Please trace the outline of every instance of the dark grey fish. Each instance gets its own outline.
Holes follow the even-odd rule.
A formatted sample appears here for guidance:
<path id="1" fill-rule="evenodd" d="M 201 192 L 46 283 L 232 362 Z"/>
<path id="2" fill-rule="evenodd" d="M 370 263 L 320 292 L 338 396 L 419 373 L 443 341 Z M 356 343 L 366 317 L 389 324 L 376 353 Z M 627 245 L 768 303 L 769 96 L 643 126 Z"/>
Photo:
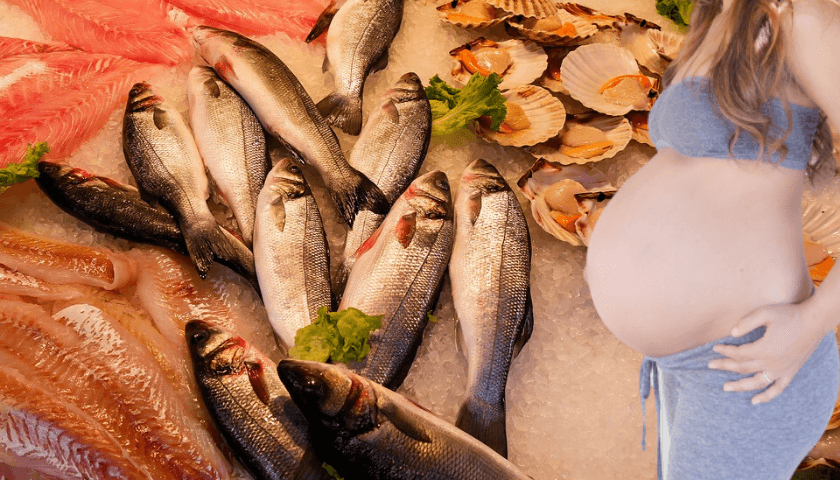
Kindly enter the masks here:
<path id="1" fill-rule="evenodd" d="M 275 54 L 262 45 L 236 33 L 199 25 L 193 30 L 194 41 L 200 56 L 230 85 L 244 98 L 257 116 L 267 132 L 285 144 L 299 159 L 311 164 L 318 170 L 332 198 L 346 222 L 351 226 L 358 211 L 369 210 L 378 213 L 387 213 L 388 204 L 379 188 L 366 177 L 350 166 L 343 154 L 335 134 L 318 111 L 313 101 L 293 73 Z"/>
<path id="2" fill-rule="evenodd" d="M 370 179 L 381 189 L 390 205 L 400 196 L 417 174 L 428 149 L 431 131 L 431 109 L 420 79 L 415 73 L 406 73 L 383 97 L 379 104 L 375 107 L 350 155 L 349 163 Z M 344 247 L 342 267 L 337 272 L 336 289 L 342 289 L 356 258 L 356 252 L 363 242 L 378 228 L 386 216 L 369 211 L 362 211 L 358 215 L 353 227 L 348 230 Z"/>
<path id="3" fill-rule="evenodd" d="M 131 241 L 161 246 L 187 256 L 188 250 L 178 223 L 174 216 L 163 207 L 155 207 L 143 200 L 139 190 L 111 179 L 90 174 L 81 169 L 67 165 L 41 161 L 38 166 L 40 175 L 36 180 L 42 191 L 65 212 L 90 225 L 98 231 Z M 214 255 L 217 261 L 245 277 L 259 292 L 253 255 L 247 247 L 226 230 L 222 229 L 223 233 L 229 240 L 232 250 L 219 251 L 225 256 Z"/>
<path id="4" fill-rule="evenodd" d="M 465 398 L 455 425 L 507 457 L 505 389 L 511 361 L 530 337 L 533 327 L 533 315 L 530 292 L 531 243 L 527 223 L 516 195 L 492 164 L 480 159 L 471 163 L 464 172 L 455 202 L 456 236 L 449 267 L 454 307 L 458 316 L 459 338 L 468 363 L 468 380 Z"/>
<path id="5" fill-rule="evenodd" d="M 186 323 L 186 337 L 193 363 L 195 376 L 205 404 L 237 458 L 257 479 L 286 480 L 324 479 L 329 478 L 311 451 L 306 421 L 276 374 L 276 365 L 242 339 L 223 329 L 198 320 Z"/>
<path id="6" fill-rule="evenodd" d="M 394 204 L 381 226 L 360 248 L 358 258 L 350 274 L 339 310 L 354 307 L 369 315 L 382 315 L 382 327 L 373 332 L 369 340 L 370 352 L 361 362 L 351 365 L 355 371 L 389 388 L 395 389 L 402 383 L 415 357 L 428 321 L 427 314 L 434 309 L 451 252 L 454 234 L 451 199 L 448 182 L 444 173 L 435 171 L 417 178 Z"/>
<path id="7" fill-rule="evenodd" d="M 327 36 L 327 50 L 324 66 L 325 72 L 330 64 L 335 72 L 335 91 L 318 103 L 318 109 L 330 124 L 337 126 L 350 135 L 358 135 L 362 126 L 362 99 L 365 80 L 370 73 L 386 68 L 388 61 L 388 49 L 400 27 L 403 14 L 403 0 L 347 0 L 338 10 L 330 21 Z M 332 3 L 324 13 L 335 11 Z M 320 23 L 316 23 L 315 29 L 322 27 Z"/>
<path id="8" fill-rule="evenodd" d="M 279 362 L 278 369 L 279 377 L 308 421 L 312 444 L 319 458 L 336 468 L 338 474 L 348 480 L 524 480 L 529 478 L 520 469 L 479 441 L 402 396 L 348 370 L 334 365 L 286 359 Z"/>
<path id="9" fill-rule="evenodd" d="M 192 135 L 182 116 L 161 97 L 155 94 L 147 83 L 137 83 L 130 91 L 124 117 L 123 132 L 123 150 L 130 169 L 140 189 L 145 195 L 156 199 L 173 214 L 178 221 L 188 251 L 201 277 L 205 277 L 214 257 L 231 258 L 235 255 L 236 247 L 215 220 L 206 203 L 209 193 L 209 186 L 203 163 Z"/>

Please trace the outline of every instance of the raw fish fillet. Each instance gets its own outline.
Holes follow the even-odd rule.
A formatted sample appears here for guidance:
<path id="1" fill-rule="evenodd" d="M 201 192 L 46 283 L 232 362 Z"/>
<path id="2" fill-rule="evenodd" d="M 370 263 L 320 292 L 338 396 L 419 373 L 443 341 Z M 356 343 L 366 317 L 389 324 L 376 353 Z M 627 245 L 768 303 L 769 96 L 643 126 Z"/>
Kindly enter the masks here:
<path id="1" fill-rule="evenodd" d="M 133 283 L 136 275 L 136 267 L 135 262 L 122 253 L 105 249 L 64 242 L 32 234 L 0 223 L 0 264 L 27 275 L 59 284 L 76 283 L 109 289 L 117 289 Z"/>
<path id="2" fill-rule="evenodd" d="M 46 141 L 50 148 L 49 158 L 60 159 L 69 155 L 100 130 L 114 110 L 125 102 L 126 93 L 134 82 L 158 68 L 111 55 L 91 54 L 64 47 L 5 38 L 0 38 L 0 118 L 5 119 L 0 134 L 0 169 L 11 163 L 21 162 L 25 154 L 27 144 Z M 26 53 L 40 48 L 44 53 Z"/>
<path id="3" fill-rule="evenodd" d="M 76 48 L 69 45 L 58 43 L 45 43 L 15 38 L 5 37 L 0 37 L 0 60 L 19 55 L 36 55 L 54 52 L 69 51 L 79 51 Z"/>
<path id="4" fill-rule="evenodd" d="M 83 294 L 81 290 L 72 285 L 59 285 L 53 284 L 8 268 L 0 264 L 0 294 L 11 295 L 17 295 L 31 297 L 44 301 L 69 300 L 81 297 Z"/>
<path id="5" fill-rule="evenodd" d="M 167 16 L 167 4 L 161 0 L 8 0 L 13 4 L 20 6 L 36 20 L 53 39 L 58 40 L 92 53 L 107 53 L 145 62 L 175 65 L 188 60 L 190 51 L 187 33 Z"/>
<path id="6" fill-rule="evenodd" d="M 194 18 L 196 25 L 201 24 L 234 31 L 246 35 L 265 35 L 280 32 L 285 33 L 293 39 L 303 40 L 309 32 L 328 2 L 324 0 L 290 0 L 286 1 L 268 0 L 170 0 L 169 2 Z"/>

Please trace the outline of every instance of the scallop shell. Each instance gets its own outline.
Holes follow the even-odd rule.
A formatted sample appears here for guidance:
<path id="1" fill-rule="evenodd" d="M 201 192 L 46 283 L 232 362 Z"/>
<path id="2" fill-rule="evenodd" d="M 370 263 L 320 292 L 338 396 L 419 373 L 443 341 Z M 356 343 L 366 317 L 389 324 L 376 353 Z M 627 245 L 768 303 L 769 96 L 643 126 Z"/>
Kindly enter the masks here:
<path id="1" fill-rule="evenodd" d="M 635 111 L 627 113 L 626 117 L 629 121 L 632 129 L 632 139 L 640 143 L 646 144 L 653 147 L 655 146 L 650 137 L 648 127 L 648 118 L 649 112 L 643 111 Z"/>
<path id="2" fill-rule="evenodd" d="M 507 12 L 517 15 L 522 15 L 526 17 L 535 17 L 540 18 L 548 16 L 554 13 L 557 7 L 552 0 L 485 0 L 490 4 Z"/>
<path id="3" fill-rule="evenodd" d="M 641 110 L 650 108 L 650 100 L 644 99 L 646 106 L 640 106 L 641 96 L 632 102 L 614 103 L 606 100 L 598 90 L 609 81 L 615 78 L 626 75 L 641 75 L 640 70 L 631 52 L 626 49 L 607 44 L 593 44 L 579 47 L 568 55 L 564 60 L 561 67 L 561 74 L 564 84 L 569 91 L 571 96 L 587 106 L 603 113 L 611 115 L 623 115 L 634 109 Z"/>
<path id="4" fill-rule="evenodd" d="M 656 25 L 634 17 L 632 21 L 618 24 L 622 46 L 628 49 L 632 52 L 638 63 L 657 75 L 662 75 L 669 64 L 676 56 L 682 43 L 682 35 L 674 32 L 663 32 L 659 29 L 651 27 Z"/>
<path id="5" fill-rule="evenodd" d="M 582 116 L 566 122 L 562 131 L 555 137 L 546 142 L 525 149 L 537 158 L 541 157 L 564 165 L 594 163 L 614 156 L 626 147 L 633 135 L 631 124 L 626 118 L 596 114 Z M 594 127 L 604 132 L 613 145 L 610 149 L 603 154 L 588 158 L 573 157 L 560 152 L 560 145 L 559 138 L 570 126 L 576 123 Z"/>
<path id="6" fill-rule="evenodd" d="M 537 81 L 538 84 L 554 92 L 569 95 L 568 89 L 563 84 L 560 69 L 563 60 L 571 50 L 570 48 L 560 47 L 555 48 L 545 49 L 548 56 L 548 65 L 544 73 Z M 553 68 L 561 78 L 559 81 L 550 73 Z"/>
<path id="7" fill-rule="evenodd" d="M 825 247 L 829 255 L 836 258 L 840 253 L 840 211 L 839 207 L 827 206 L 815 200 L 803 200 L 803 213 L 802 217 L 803 223 L 803 233 L 808 239 Z"/>
<path id="8" fill-rule="evenodd" d="M 610 15 L 604 14 L 586 6 L 575 3 L 558 3 L 558 7 L 583 20 L 594 25 L 598 28 L 611 28 L 616 22 L 625 21 L 624 17 L 617 15 Z"/>
<path id="9" fill-rule="evenodd" d="M 476 122 L 475 133 L 486 140 L 506 146 L 515 146 L 519 147 L 535 145 L 556 136 L 562 129 L 565 123 L 566 114 L 562 102 L 551 95 L 547 90 L 535 85 L 526 85 L 508 90 L 502 93 L 507 102 L 519 104 L 531 124 L 528 128 L 508 133 L 496 132 Z"/>
<path id="10" fill-rule="evenodd" d="M 523 36 L 538 43 L 545 45 L 559 46 L 580 44 L 582 40 L 595 34 L 598 30 L 596 26 L 581 19 L 573 15 L 562 9 L 558 9 L 553 15 L 564 24 L 571 23 L 575 29 L 575 34 L 570 36 L 561 35 L 551 32 L 534 29 L 535 24 L 541 19 L 533 18 L 514 19 L 508 20 L 508 24 L 515 28 Z"/>
<path id="11" fill-rule="evenodd" d="M 483 37 L 479 37 L 465 45 L 449 52 L 454 62 L 452 73 L 454 79 L 464 85 L 468 82 L 472 75 L 463 65 L 460 61 L 454 58 L 458 52 L 464 49 L 473 51 L 483 48 L 504 48 L 511 56 L 511 65 L 501 74 L 503 81 L 498 87 L 503 90 L 520 85 L 528 85 L 541 76 L 547 67 L 548 57 L 543 48 L 532 41 L 514 39 L 496 43 L 488 40 Z"/>
<path id="12" fill-rule="evenodd" d="M 682 34 L 670 31 L 654 30 L 649 30 L 648 34 L 653 42 L 657 52 L 660 56 L 670 62 L 676 58 L 681 48 L 684 37 Z"/>
<path id="13" fill-rule="evenodd" d="M 436 8 L 441 19 L 456 26 L 464 28 L 479 28 L 488 27 L 500 24 L 513 16 L 511 14 L 497 8 L 495 18 L 480 21 L 478 18 L 474 21 L 468 21 L 454 20 L 450 19 L 448 14 L 455 8 L 453 4 L 457 5 L 459 3 L 467 3 L 471 1 L 485 1 L 483 0 L 456 0 L 453 2 L 449 2 L 445 4 L 441 5 Z"/>
<path id="14" fill-rule="evenodd" d="M 576 246 L 587 245 L 589 236 L 594 225 L 591 215 L 603 209 L 603 203 L 617 191 L 610 183 L 605 174 L 590 165 L 560 165 L 540 158 L 518 181 L 519 189 L 530 199 L 532 216 L 543 229 L 556 238 Z M 579 183 L 586 189 L 586 193 L 575 195 L 579 211 L 582 216 L 575 223 L 575 233 L 570 232 L 556 222 L 544 195 L 551 186 L 565 179 L 572 179 Z"/>

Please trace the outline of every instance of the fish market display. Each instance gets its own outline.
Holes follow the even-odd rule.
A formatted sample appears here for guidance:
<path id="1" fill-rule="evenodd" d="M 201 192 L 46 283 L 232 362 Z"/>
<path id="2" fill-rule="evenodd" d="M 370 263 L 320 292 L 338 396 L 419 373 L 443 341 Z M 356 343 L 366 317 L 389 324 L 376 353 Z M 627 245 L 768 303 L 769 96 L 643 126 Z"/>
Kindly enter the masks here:
<path id="1" fill-rule="evenodd" d="M 494 166 L 483 160 L 476 160 L 464 171 L 455 203 L 456 234 L 449 269 L 454 304 L 468 365 L 467 397 L 459 411 L 456 426 L 480 440 L 502 455 L 507 457 L 505 391 L 510 363 L 530 337 L 533 329 L 533 314 L 530 292 L 531 243 L 526 221 L 516 196 Z"/>
<path id="2" fill-rule="evenodd" d="M 159 200 L 177 218 L 188 251 L 200 275 L 204 277 L 214 257 L 233 258 L 237 253 L 236 240 L 231 239 L 217 223 L 206 203 L 209 193 L 209 187 L 201 157 L 190 132 L 180 114 L 166 103 L 162 97 L 155 95 L 148 84 L 142 83 L 135 85 L 130 92 L 123 125 L 123 145 L 125 156 L 134 177 L 143 192 Z"/>
<path id="3" fill-rule="evenodd" d="M 187 90 L 190 106 L 190 121 L 199 151 L 209 172 L 235 216 L 246 245 L 252 246 L 254 222 L 257 199 L 271 165 L 266 154 L 264 133 L 258 119 L 240 96 L 215 74 L 212 68 L 197 66 L 190 71 Z"/>
<path id="4" fill-rule="evenodd" d="M 320 458 L 337 469 L 338 474 L 349 480 L 376 479 L 482 480 L 491 479 L 530 479 L 523 472 L 485 445 L 402 396 L 338 366 L 295 360 L 282 360 L 278 366 L 279 377 L 309 422 L 312 442 Z"/>
<path id="5" fill-rule="evenodd" d="M 387 203 L 380 190 L 368 179 L 350 166 L 343 154 L 335 134 L 321 116 L 310 97 L 293 73 L 274 53 L 258 43 L 232 32 L 206 27 L 196 27 L 193 33 L 198 52 L 208 64 L 246 100 L 269 133 L 279 139 L 306 162 L 311 164 L 318 170 L 343 218 L 351 226 L 358 211 L 365 210 L 381 213 L 387 211 Z"/>
<path id="6" fill-rule="evenodd" d="M 196 21 L 213 27 L 233 30 L 246 35 L 263 35 L 279 32 L 288 34 L 291 38 L 300 40 L 304 38 L 326 3 L 324 0 L 315 0 L 278 2 L 273 0 L 249 0 L 245 1 L 229 0 L 166 0 L 171 4 L 182 10 Z"/>
<path id="7" fill-rule="evenodd" d="M 0 133 L 0 168 L 4 168 L 10 163 L 17 163 L 23 159 L 27 145 L 45 141 L 49 144 L 51 158 L 61 158 L 68 155 L 102 128 L 110 115 L 124 100 L 125 91 L 142 75 L 152 72 L 150 66 L 112 55 L 89 54 L 62 44 L 50 44 L 0 37 L 0 108 L 6 121 Z"/>
<path id="8" fill-rule="evenodd" d="M 200 321 L 192 321 L 186 324 L 186 337 L 189 345 L 196 378 L 205 402 L 228 443 L 254 476 L 260 479 L 280 480 L 328 478 L 325 471 L 309 449 L 307 423 L 278 377 L 275 364 L 242 340 L 225 330 Z"/>
<path id="9" fill-rule="evenodd" d="M 358 135 L 362 127 L 362 100 L 365 81 L 369 73 L 384 69 L 388 62 L 388 48 L 399 30 L 403 15 L 403 0 L 346 0 L 332 19 L 327 36 L 327 49 L 324 67 L 332 66 L 335 74 L 335 91 L 318 103 L 318 109 L 328 122 L 353 135 Z"/>
<path id="10" fill-rule="evenodd" d="M 0 294 L 19 296 L 25 296 L 49 300 L 65 300 L 82 297 L 83 293 L 80 289 L 75 288 L 70 285 L 59 285 L 51 284 L 35 277 L 10 269 L 0 264 Z"/>
<path id="11" fill-rule="evenodd" d="M 134 0 L 130 2 L 122 2 L 114 0 L 8 0 L 31 14 L 46 31 L 55 39 L 72 45 L 88 52 L 113 54 L 144 62 L 174 65 L 189 59 L 188 39 L 185 31 L 173 22 L 167 15 L 167 4 L 161 0 Z"/>
<path id="12" fill-rule="evenodd" d="M 339 306 L 339 311 L 353 306 L 368 315 L 383 315 L 381 328 L 373 332 L 370 338 L 370 352 L 359 363 L 351 366 L 355 371 L 389 388 L 396 389 L 402 383 L 415 356 L 428 320 L 427 315 L 433 310 L 451 252 L 454 233 L 450 188 L 445 173 L 434 171 L 417 178 L 394 204 L 380 227 L 361 247 Z"/>
<path id="13" fill-rule="evenodd" d="M 431 109 L 419 77 L 413 73 L 404 74 L 393 88 L 386 93 L 369 118 L 349 158 L 350 164 L 371 179 L 382 191 L 391 205 L 414 179 L 426 154 L 430 140 L 431 126 Z M 355 261 L 358 248 L 380 225 L 385 216 L 369 211 L 362 211 L 347 234 L 344 247 L 342 267 L 339 271 L 336 283 L 342 286 Z"/>
<path id="14" fill-rule="evenodd" d="M 269 174 L 257 204 L 257 215 L 254 248 L 258 276 L 266 309 L 275 332 L 288 347 L 293 347 L 297 330 L 311 323 L 320 307 L 332 307 L 328 245 L 318 207 L 299 166 L 290 157 L 279 160 Z"/>

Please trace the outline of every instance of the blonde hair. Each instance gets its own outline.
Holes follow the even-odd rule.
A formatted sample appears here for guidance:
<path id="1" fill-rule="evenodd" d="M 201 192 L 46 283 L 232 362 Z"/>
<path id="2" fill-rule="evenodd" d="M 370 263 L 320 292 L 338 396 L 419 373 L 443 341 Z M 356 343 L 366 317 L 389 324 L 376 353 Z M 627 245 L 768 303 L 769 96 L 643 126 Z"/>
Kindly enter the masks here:
<path id="1" fill-rule="evenodd" d="M 767 152 L 766 161 L 777 151 L 781 162 L 788 152 L 785 142 L 792 128 L 792 111 L 787 98 L 781 98 L 787 118 L 787 130 L 783 131 L 760 109 L 773 95 L 783 80 L 788 83 L 794 81 L 784 62 L 784 44 L 781 32 L 781 15 L 792 8 L 788 0 L 733 0 L 732 10 L 723 25 L 729 40 L 714 56 L 709 74 L 710 82 L 721 113 L 736 126 L 735 131 L 729 142 L 730 154 L 739 135 L 746 131 L 758 140 L 761 152 Z M 722 0 L 696 0 L 690 20 L 690 27 L 680 55 L 669 67 L 663 77 L 663 85 L 668 87 L 680 66 L 690 61 L 709 32 L 713 21 L 722 12 Z M 834 168 L 831 133 L 825 114 L 821 112 L 811 157 L 808 164 L 807 172 L 811 178 L 825 168 Z"/>

